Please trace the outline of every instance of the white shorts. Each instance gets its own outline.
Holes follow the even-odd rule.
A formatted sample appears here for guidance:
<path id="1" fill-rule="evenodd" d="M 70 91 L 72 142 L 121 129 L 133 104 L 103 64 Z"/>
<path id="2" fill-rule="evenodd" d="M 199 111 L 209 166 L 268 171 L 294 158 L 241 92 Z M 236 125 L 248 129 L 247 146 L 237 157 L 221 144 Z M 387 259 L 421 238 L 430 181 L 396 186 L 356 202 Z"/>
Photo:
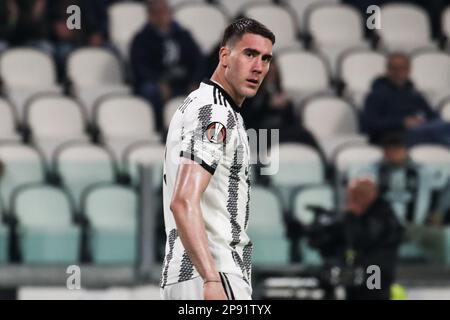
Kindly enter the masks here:
<path id="1" fill-rule="evenodd" d="M 203 280 L 201 277 L 197 277 L 190 280 L 167 285 L 160 290 L 162 300 L 204 300 L 203 291 Z M 251 300 L 252 289 L 249 284 L 237 275 L 220 273 L 223 287 L 228 298 L 228 300 Z"/>

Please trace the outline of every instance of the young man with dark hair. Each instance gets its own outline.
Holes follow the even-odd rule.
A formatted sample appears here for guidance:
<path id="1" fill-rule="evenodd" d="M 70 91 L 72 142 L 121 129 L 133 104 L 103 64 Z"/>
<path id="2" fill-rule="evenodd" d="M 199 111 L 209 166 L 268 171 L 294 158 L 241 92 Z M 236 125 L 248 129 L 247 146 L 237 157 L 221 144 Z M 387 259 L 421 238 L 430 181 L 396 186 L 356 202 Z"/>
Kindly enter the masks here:
<path id="1" fill-rule="evenodd" d="M 244 99 L 255 95 L 269 69 L 275 37 L 264 25 L 252 19 L 243 18 L 234 22 L 226 28 L 219 53 L 219 63 L 210 80 L 204 80 L 198 89 L 192 92 L 179 107 L 172 119 L 167 138 L 164 168 L 164 214 L 167 242 L 161 281 L 161 294 L 163 299 L 251 299 L 251 260 L 252 244 L 246 232 L 249 216 L 250 179 L 249 175 L 250 153 L 248 140 L 240 110 Z"/>

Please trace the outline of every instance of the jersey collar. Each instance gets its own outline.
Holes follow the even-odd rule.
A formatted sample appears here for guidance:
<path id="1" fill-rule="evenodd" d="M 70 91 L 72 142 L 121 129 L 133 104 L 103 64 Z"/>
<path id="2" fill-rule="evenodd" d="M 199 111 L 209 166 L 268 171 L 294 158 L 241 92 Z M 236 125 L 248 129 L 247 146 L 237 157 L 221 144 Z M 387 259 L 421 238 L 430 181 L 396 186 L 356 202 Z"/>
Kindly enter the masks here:
<path id="1" fill-rule="evenodd" d="M 214 86 L 216 88 L 220 91 L 230 105 L 234 111 L 240 113 L 241 109 L 235 102 L 232 98 L 226 91 L 225 89 L 218 84 L 213 81 L 209 79 L 204 79 L 202 82 L 208 85 Z"/>

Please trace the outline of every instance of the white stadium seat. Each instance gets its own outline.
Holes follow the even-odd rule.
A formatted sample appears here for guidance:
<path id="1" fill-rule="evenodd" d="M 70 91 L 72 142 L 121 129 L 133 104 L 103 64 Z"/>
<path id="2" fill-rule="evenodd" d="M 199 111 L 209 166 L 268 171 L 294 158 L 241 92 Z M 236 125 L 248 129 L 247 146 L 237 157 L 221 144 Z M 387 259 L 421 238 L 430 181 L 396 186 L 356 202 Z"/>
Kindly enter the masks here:
<path id="1" fill-rule="evenodd" d="M 370 91 L 373 81 L 378 77 L 383 75 L 386 70 L 386 57 L 381 53 L 364 49 L 362 50 L 351 50 L 343 56 L 339 64 L 338 71 L 338 77 L 345 83 L 345 96 L 349 98 L 355 104 L 357 108 L 362 108 L 366 96 Z"/>
<path id="2" fill-rule="evenodd" d="M 359 170 L 377 162 L 382 160 L 383 154 L 381 148 L 373 145 L 359 144 L 350 144 L 338 149 L 333 158 L 333 162 L 336 170 L 336 182 L 340 183 L 346 180 L 355 174 L 357 174 Z"/>
<path id="3" fill-rule="evenodd" d="M 300 50 L 289 50 L 278 54 L 277 61 L 279 67 L 282 86 L 295 101 L 301 100 L 310 95 L 322 92 L 325 92 L 329 90 L 329 75 L 326 63 L 318 56 L 313 53 Z"/>
<path id="4" fill-rule="evenodd" d="M 292 9 L 297 19 L 297 24 L 303 32 L 306 28 L 307 16 L 310 10 L 317 5 L 328 4 L 337 4 L 340 0 L 283 0 L 284 3 L 288 5 L 290 9 Z"/>
<path id="5" fill-rule="evenodd" d="M 56 81 L 56 71 L 54 63 L 50 56 L 36 49 L 28 48 L 15 48 L 4 51 L 0 57 L 0 79 L 3 83 L 5 95 L 9 98 L 15 108 L 20 122 L 23 118 L 23 109 L 26 102 L 29 98 L 35 94 L 45 92 L 53 92 L 58 93 L 63 91 Z"/>
<path id="6" fill-rule="evenodd" d="M 435 44 L 432 42 L 431 35 L 430 21 L 425 10 L 418 6 L 412 4 L 400 3 L 385 4 L 381 8 L 381 28 L 376 30 L 380 36 L 383 47 L 390 51 L 403 51 L 410 52 L 418 48 L 431 47 L 435 47 Z"/>
<path id="7" fill-rule="evenodd" d="M 449 94 L 450 82 L 450 54 L 438 51 L 425 51 L 423 52 L 419 52 L 413 55 L 411 63 L 411 77 L 417 88 L 427 97 L 429 102 L 433 107 L 437 107 L 437 103 Z"/>
<path id="8" fill-rule="evenodd" d="M 130 178 L 133 185 L 139 184 L 140 180 L 140 176 L 139 167 L 142 165 L 147 166 L 151 166 L 153 170 L 153 175 L 152 180 L 153 186 L 157 187 L 161 186 L 163 165 L 165 154 L 165 145 L 145 142 L 137 142 L 130 146 L 125 150 L 123 155 L 122 166 Z M 174 161 L 178 161 L 180 155 L 177 155 Z M 168 157 L 171 155 L 165 155 Z"/>
<path id="9" fill-rule="evenodd" d="M 20 238 L 19 243 L 24 263 L 31 264 L 50 264 L 75 263 L 79 261 L 79 255 L 81 243 L 81 231 L 79 227 L 72 223 L 73 215 L 73 209 L 64 191 L 56 187 L 48 185 L 35 185 L 20 189 L 13 200 L 14 213 L 19 222 Z"/>
<path id="10" fill-rule="evenodd" d="M 219 9 L 215 6 L 210 4 L 193 3 L 191 4 L 186 4 L 177 8 L 174 13 L 174 17 L 180 24 L 190 31 L 200 47 L 204 54 L 208 54 L 219 44 L 224 30 L 228 24 L 228 17 Z"/>
<path id="11" fill-rule="evenodd" d="M 127 59 L 129 55 L 129 46 L 135 34 L 144 26 L 147 21 L 147 12 L 145 4 L 136 2 L 120 2 L 110 5 L 108 9 L 109 27 L 109 34 L 112 42 L 119 50 L 123 58 Z"/>
<path id="12" fill-rule="evenodd" d="M 74 95 L 81 101 L 86 110 L 89 119 L 92 119 L 92 108 L 97 99 L 107 94 L 116 93 L 130 93 L 130 88 L 124 82 L 124 78 L 122 68 L 119 60 L 108 50 L 99 48 L 83 48 L 73 51 L 68 58 L 67 67 L 68 77 L 73 86 L 72 90 Z"/>
<path id="13" fill-rule="evenodd" d="M 112 184 L 100 184 L 86 190 L 83 203 L 83 210 L 89 221 L 91 236 L 89 243 L 92 254 L 93 262 L 98 264 L 115 263 L 130 264 L 135 261 L 138 243 L 137 239 L 139 200 L 137 194 L 133 188 Z"/>
<path id="14" fill-rule="evenodd" d="M 55 95 L 44 95 L 31 100 L 26 107 L 25 122 L 31 133 L 33 142 L 42 152 L 45 156 L 47 160 L 51 159 L 54 151 L 61 145 L 70 141 L 88 141 L 89 137 L 85 131 L 86 124 L 85 118 L 80 105 L 74 100 L 65 96 Z"/>
<path id="15" fill-rule="evenodd" d="M 314 47 L 323 55 L 327 57 L 330 63 L 333 74 L 335 73 L 338 59 L 341 54 L 350 48 L 367 48 L 368 45 L 364 38 L 363 20 L 358 10 L 351 6 L 342 4 L 316 6 L 311 11 L 308 17 L 308 22 L 307 29 L 313 40 Z"/>
<path id="16" fill-rule="evenodd" d="M 100 131 L 101 138 L 102 142 L 110 148 L 114 152 L 117 159 L 120 159 L 125 148 L 136 141 L 146 141 L 150 142 L 159 141 L 160 137 L 155 130 L 155 124 L 152 106 L 147 101 L 140 97 L 134 96 L 128 96 L 110 96 L 101 100 L 97 106 L 95 113 L 96 124 Z"/>
<path id="17" fill-rule="evenodd" d="M 72 198 L 78 209 L 81 204 L 81 197 L 84 190 L 91 185 L 102 182 L 111 183 L 115 180 L 115 163 L 112 155 L 105 149 L 99 146 L 85 143 L 69 143 L 59 148 L 55 154 L 53 167 L 56 173 L 61 179 L 62 184 Z"/>
<path id="18" fill-rule="evenodd" d="M 366 142 L 366 137 L 359 134 L 359 123 L 357 113 L 349 102 L 340 98 L 332 96 L 317 96 L 306 101 L 303 108 L 302 117 L 305 128 L 311 131 L 318 141 L 327 157 L 331 156 L 336 149 L 342 144 L 350 142 Z"/>
<path id="19" fill-rule="evenodd" d="M 274 51 L 278 51 L 285 48 L 298 48 L 302 47 L 300 42 L 297 39 L 298 27 L 294 17 L 291 12 L 289 12 L 287 8 L 279 5 L 261 3 L 263 4 L 256 4 L 245 8 L 244 12 L 243 12 L 246 17 L 253 18 L 267 26 L 276 36 L 276 41 L 274 47 Z"/>
<path id="20" fill-rule="evenodd" d="M 45 178 L 45 173 L 43 160 L 37 150 L 29 146 L 15 143 L 0 144 L 0 159 L 4 166 L 4 171 L 1 179 L 0 180 L 0 189 L 1 201 L 3 205 L 3 209 L 7 211 L 9 208 L 10 198 L 15 189 L 26 184 L 43 182 Z"/>

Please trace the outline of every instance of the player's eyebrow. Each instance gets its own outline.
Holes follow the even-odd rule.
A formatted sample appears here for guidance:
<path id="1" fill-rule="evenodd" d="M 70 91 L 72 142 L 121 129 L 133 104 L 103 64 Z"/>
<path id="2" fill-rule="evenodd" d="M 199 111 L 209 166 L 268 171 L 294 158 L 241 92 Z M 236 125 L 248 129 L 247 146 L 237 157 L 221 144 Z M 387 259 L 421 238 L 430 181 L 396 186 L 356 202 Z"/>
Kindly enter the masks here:
<path id="1" fill-rule="evenodd" d="M 246 48 L 243 50 L 245 54 L 251 54 L 255 56 L 257 56 L 261 54 L 262 53 L 258 50 L 253 48 Z M 273 56 L 270 54 L 266 54 L 264 55 L 263 55 L 262 59 L 270 62 L 271 61 Z"/>

